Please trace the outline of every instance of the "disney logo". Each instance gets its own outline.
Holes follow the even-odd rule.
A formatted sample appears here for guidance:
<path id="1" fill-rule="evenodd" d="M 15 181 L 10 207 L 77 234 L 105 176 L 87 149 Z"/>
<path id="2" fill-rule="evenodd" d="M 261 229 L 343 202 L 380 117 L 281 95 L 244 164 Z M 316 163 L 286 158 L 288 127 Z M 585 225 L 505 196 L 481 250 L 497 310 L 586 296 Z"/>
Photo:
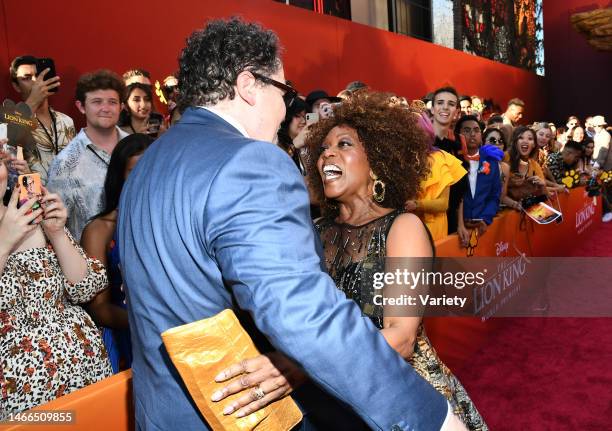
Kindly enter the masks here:
<path id="1" fill-rule="evenodd" d="M 509 243 L 507 242 L 499 242 L 495 244 L 496 246 L 496 255 L 498 256 L 504 252 L 508 251 L 509 247 Z"/>

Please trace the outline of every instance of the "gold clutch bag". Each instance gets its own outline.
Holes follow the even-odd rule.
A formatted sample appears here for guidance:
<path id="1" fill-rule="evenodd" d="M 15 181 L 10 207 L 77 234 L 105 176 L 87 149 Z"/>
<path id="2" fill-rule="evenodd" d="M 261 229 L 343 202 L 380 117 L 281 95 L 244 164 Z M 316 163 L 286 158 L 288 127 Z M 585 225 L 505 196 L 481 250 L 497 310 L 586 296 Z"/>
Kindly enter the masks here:
<path id="1" fill-rule="evenodd" d="M 220 402 L 211 401 L 212 393 L 224 386 L 214 381 L 215 377 L 228 366 L 238 363 L 242 360 L 260 355 L 251 339 L 242 327 L 233 311 L 227 308 L 215 316 L 170 329 L 161 334 L 163 341 L 173 363 L 177 369 L 189 392 L 208 424 L 215 431 L 243 431 L 247 430 L 268 431 L 288 431 L 302 420 L 301 412 L 291 397 L 287 396 L 270 404 L 263 409 L 242 418 L 237 418 L 233 415 L 222 414 L 224 407 L 244 395 L 240 393 L 232 395 Z"/>

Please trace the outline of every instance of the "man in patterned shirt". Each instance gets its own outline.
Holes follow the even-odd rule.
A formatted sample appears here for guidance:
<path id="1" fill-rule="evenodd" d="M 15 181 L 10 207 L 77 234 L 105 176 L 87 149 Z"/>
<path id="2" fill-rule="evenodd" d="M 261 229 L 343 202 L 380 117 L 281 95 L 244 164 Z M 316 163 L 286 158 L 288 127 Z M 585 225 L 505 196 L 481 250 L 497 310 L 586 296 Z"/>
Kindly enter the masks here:
<path id="1" fill-rule="evenodd" d="M 553 152 L 547 155 L 546 166 L 558 184 L 563 184 L 562 180 L 564 179 L 565 173 L 577 167 L 577 163 L 582 154 L 582 148 L 579 143 L 572 141 L 568 141 L 562 152 Z M 578 185 L 578 181 L 576 181 L 576 185 Z"/>
<path id="2" fill-rule="evenodd" d="M 47 183 L 49 166 L 57 155 L 75 137 L 75 129 L 73 121 L 69 116 L 53 109 L 50 105 L 48 98 L 60 87 L 60 79 L 58 75 L 45 80 L 46 70 L 37 70 L 35 57 L 28 55 L 15 58 L 12 62 L 10 68 L 10 75 L 12 87 L 20 94 L 21 98 L 30 108 L 35 115 L 38 127 L 32 133 L 36 144 L 36 148 L 33 153 L 26 154 L 26 158 L 31 171 L 40 174 L 43 184 Z"/>
<path id="3" fill-rule="evenodd" d="M 81 234 L 88 221 L 102 210 L 105 177 L 112 152 L 119 140 L 128 135 L 117 127 L 121 105 L 121 98 L 124 91 L 124 84 L 120 77 L 114 73 L 106 70 L 100 70 L 80 77 L 77 83 L 76 96 L 76 106 L 86 119 L 86 126 L 55 159 L 50 167 L 48 186 L 50 190 L 60 194 L 69 212 L 67 226 L 76 240 L 80 241 Z"/>

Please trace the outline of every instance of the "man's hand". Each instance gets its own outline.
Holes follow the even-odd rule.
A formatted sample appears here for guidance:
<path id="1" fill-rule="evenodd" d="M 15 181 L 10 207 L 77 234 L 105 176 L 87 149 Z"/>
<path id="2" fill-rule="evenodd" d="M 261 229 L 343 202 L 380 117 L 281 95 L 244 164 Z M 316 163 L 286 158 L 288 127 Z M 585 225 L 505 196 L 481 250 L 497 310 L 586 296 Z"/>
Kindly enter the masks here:
<path id="1" fill-rule="evenodd" d="M 240 375 L 240 377 L 212 395 L 211 399 L 216 402 L 224 399 L 228 396 L 244 391 L 244 395 L 234 402 L 226 406 L 223 413 L 227 415 L 237 412 L 237 417 L 243 417 L 263 408 L 270 403 L 287 395 L 308 379 L 298 366 L 280 352 L 272 352 L 267 354 L 243 361 L 239 364 L 235 364 L 224 370 L 214 379 L 218 382 L 223 382 Z"/>
<path id="2" fill-rule="evenodd" d="M 34 83 L 31 89 L 31 91 L 25 103 L 30 107 L 33 113 L 35 112 L 48 96 L 52 94 L 51 90 L 60 86 L 60 79 L 58 75 L 47 80 L 43 79 L 50 70 L 48 67 L 40 73 L 33 81 Z"/>
<path id="3" fill-rule="evenodd" d="M 463 225 L 459 223 L 457 230 L 457 232 L 461 246 L 465 248 L 467 248 L 469 244 L 470 234 L 469 230 Z"/>
<path id="4" fill-rule="evenodd" d="M 487 231 L 488 227 L 488 225 L 482 219 L 478 224 L 477 229 L 478 227 L 479 232 L 479 236 L 481 236 Z"/>

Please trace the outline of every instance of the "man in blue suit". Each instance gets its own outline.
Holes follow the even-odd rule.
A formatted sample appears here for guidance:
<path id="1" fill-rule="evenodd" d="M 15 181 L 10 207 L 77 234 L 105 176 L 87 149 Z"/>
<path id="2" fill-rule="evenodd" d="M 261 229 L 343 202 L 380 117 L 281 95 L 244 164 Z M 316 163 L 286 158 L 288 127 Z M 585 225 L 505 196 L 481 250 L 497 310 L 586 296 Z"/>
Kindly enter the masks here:
<path id="1" fill-rule="evenodd" d="M 206 318 L 230 307 L 245 310 L 270 343 L 295 361 L 317 385 L 349 407 L 375 430 L 413 430 L 466 429 L 450 411 L 446 399 L 425 382 L 388 344 L 357 306 L 345 297 L 322 270 L 309 213 L 308 193 L 296 166 L 284 152 L 271 143 L 285 113 L 285 104 L 296 94 L 285 83 L 276 34 L 258 26 L 235 19 L 210 22 L 204 30 L 193 32 L 180 58 L 181 104 L 188 107 L 179 122 L 148 149 L 125 184 L 119 208 L 119 243 L 126 286 L 133 346 L 133 390 L 137 428 L 144 430 L 191 430 L 209 429 L 187 393 L 161 342 L 160 334 L 170 328 Z"/>
<path id="2" fill-rule="evenodd" d="M 467 247 L 470 237 L 469 229 L 478 229 L 480 235 L 484 234 L 498 212 L 502 187 L 499 164 L 504 155 L 502 150 L 492 145 L 487 144 L 482 147 L 482 125 L 476 116 L 468 115 L 462 117 L 455 126 L 455 132 L 456 136 L 462 135 L 466 140 L 467 153 L 464 157 L 463 166 L 468 171 L 467 175 L 468 185 L 459 208 L 458 233 L 462 245 Z"/>

